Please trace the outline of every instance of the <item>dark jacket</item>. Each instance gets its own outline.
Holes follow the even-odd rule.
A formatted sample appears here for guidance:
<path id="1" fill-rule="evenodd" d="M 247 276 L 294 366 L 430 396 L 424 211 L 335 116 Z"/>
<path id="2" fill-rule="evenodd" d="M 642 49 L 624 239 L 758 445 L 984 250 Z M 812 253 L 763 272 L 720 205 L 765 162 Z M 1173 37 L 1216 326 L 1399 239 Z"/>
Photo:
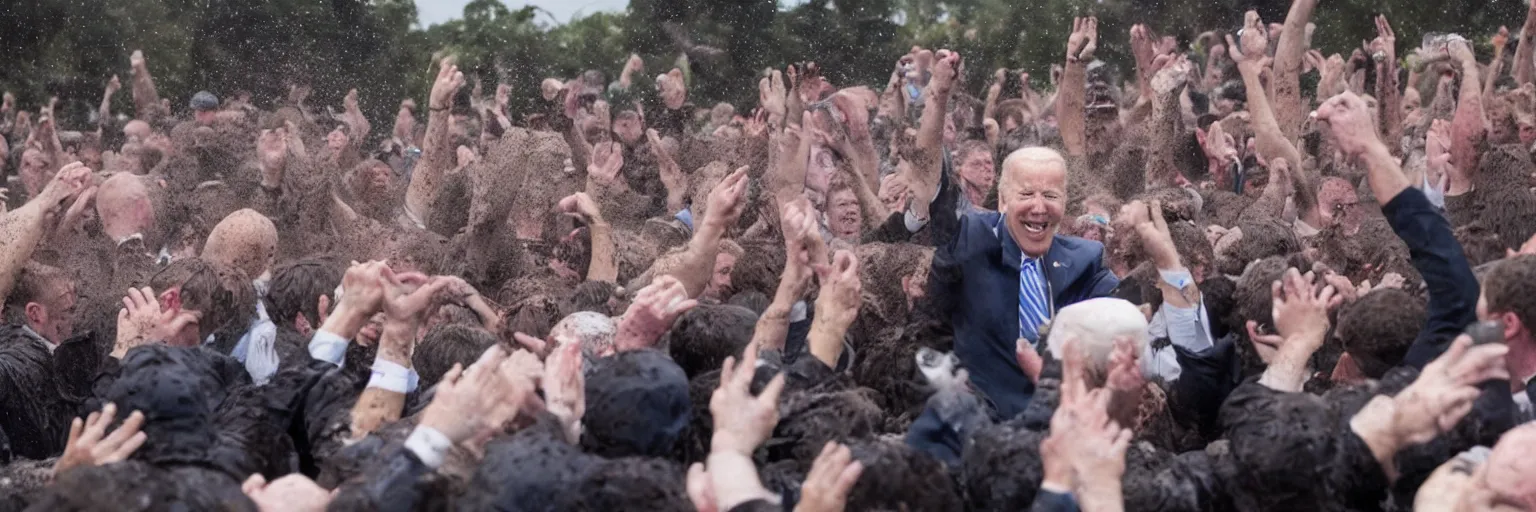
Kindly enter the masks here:
<path id="1" fill-rule="evenodd" d="M 1476 307 L 1480 294 L 1479 284 L 1448 222 L 1418 189 L 1408 188 L 1383 205 L 1383 213 L 1396 234 L 1409 248 L 1413 266 L 1421 275 L 1428 289 L 1429 300 L 1426 312 L 1426 323 L 1405 356 L 1404 364 L 1420 369 L 1444 352 L 1451 342 L 1470 324 L 1476 321 Z"/>
<path id="2" fill-rule="evenodd" d="M 947 241 L 936 249 L 929 284 L 929 293 L 939 310 L 939 318 L 949 318 L 955 337 L 955 352 L 968 370 L 972 382 L 992 403 L 1001 417 L 1008 418 L 1024 412 L 1034 387 L 1016 362 L 1015 347 L 1019 334 L 1018 299 L 1021 251 L 1005 227 L 1000 226 L 1001 214 L 988 212 L 961 217 Z M 1042 263 L 1054 312 L 1065 306 L 1088 299 L 1112 295 L 1119 280 L 1103 263 L 1103 245 L 1097 242 L 1057 235 Z M 941 212 L 935 211 L 935 240 L 948 231 L 940 222 Z"/>

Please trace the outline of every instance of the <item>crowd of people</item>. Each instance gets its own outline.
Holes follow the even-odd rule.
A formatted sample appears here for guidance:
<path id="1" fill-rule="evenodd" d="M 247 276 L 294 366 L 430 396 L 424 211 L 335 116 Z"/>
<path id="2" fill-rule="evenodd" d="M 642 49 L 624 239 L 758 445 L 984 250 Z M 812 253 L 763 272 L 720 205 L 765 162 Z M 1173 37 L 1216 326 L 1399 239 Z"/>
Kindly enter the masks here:
<path id="1" fill-rule="evenodd" d="M 1462 35 L 1435 36 L 1402 57 L 1389 20 L 1347 58 L 1310 49 L 1314 0 L 1295 0 L 1282 24 L 1248 13 L 1240 31 L 1181 38 L 1129 26 L 1134 72 L 1097 61 L 1098 20 L 1075 19 L 1062 62 L 1044 79 L 997 70 L 991 84 L 967 84 L 963 55 L 917 47 L 897 60 L 885 88 L 834 83 L 812 62 L 760 74 L 758 104 L 691 104 L 688 69 L 655 70 L 633 56 L 611 82 L 601 70 L 544 81 L 538 93 L 498 86 L 489 98 L 444 57 L 424 103 L 403 100 L 388 134 L 375 133 L 352 89 L 341 108 L 309 105 L 305 84 L 270 102 L 243 91 L 197 92 L 186 104 L 160 97 L 143 53 L 129 57 L 133 112 L 114 112 L 115 75 L 87 125 L 62 127 L 50 102 L 27 112 L 6 93 L 0 130 L 0 300 L 0 510 L 551 510 L 1018 510 L 1059 511 L 1536 510 L 1536 424 L 1536 187 L 1536 6 L 1517 35 L 1501 28 L 1482 57 Z M 511 94 L 541 94 L 543 109 L 511 119 Z"/>

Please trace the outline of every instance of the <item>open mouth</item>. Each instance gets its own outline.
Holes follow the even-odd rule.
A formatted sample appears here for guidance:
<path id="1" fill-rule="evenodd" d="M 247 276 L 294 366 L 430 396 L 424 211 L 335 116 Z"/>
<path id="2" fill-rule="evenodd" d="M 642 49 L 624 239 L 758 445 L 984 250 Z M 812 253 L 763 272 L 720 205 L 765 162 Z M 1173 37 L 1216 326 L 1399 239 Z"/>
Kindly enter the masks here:
<path id="1" fill-rule="evenodd" d="M 1033 234 L 1044 233 L 1048 227 L 1048 224 L 1044 222 L 1032 222 L 1026 221 L 1021 223 L 1022 227 L 1028 232 Z"/>

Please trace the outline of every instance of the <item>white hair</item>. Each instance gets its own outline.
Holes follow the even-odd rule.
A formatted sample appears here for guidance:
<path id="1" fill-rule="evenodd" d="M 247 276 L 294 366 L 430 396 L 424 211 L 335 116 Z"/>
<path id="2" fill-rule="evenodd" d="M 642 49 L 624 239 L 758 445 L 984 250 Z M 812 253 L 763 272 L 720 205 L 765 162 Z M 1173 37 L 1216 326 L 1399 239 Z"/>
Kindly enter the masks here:
<path id="1" fill-rule="evenodd" d="M 1075 343 L 1087 358 L 1090 372 L 1099 372 L 1106 368 L 1117 338 L 1128 338 L 1136 344 L 1135 353 L 1140 357 L 1146 349 L 1148 322 L 1145 316 L 1138 307 L 1126 300 L 1114 298 L 1097 298 L 1072 304 L 1061 309 L 1051 323 L 1047 347 L 1053 357 L 1064 361 L 1066 343 Z"/>
<path id="2" fill-rule="evenodd" d="M 558 344 L 577 343 L 581 345 L 583 354 L 589 359 L 600 357 L 612 347 L 616 332 L 616 322 L 611 318 L 598 312 L 582 311 L 567 316 L 551 328 L 548 341 Z"/>

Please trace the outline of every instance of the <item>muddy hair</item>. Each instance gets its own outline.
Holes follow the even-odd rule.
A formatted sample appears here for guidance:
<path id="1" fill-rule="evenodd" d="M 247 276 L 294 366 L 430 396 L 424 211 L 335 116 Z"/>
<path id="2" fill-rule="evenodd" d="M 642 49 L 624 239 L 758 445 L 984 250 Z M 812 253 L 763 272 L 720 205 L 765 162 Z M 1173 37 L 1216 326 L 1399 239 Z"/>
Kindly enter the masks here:
<path id="1" fill-rule="evenodd" d="M 1270 257 L 1287 255 L 1300 251 L 1301 246 L 1290 227 L 1276 220 L 1242 222 L 1237 226 L 1242 232 L 1242 238 L 1234 244 L 1216 263 L 1220 272 L 1229 275 L 1243 275 L 1245 266 L 1251 262 Z"/>
<path id="2" fill-rule="evenodd" d="M 1275 332 L 1272 314 L 1272 283 L 1280 278 L 1291 267 L 1284 257 L 1269 257 L 1258 261 L 1247 268 L 1238 281 L 1233 296 L 1233 307 L 1225 322 L 1228 329 L 1240 335 L 1236 347 L 1245 369 L 1245 374 L 1262 369 L 1264 365 L 1248 339 L 1246 321 L 1256 321 L 1260 333 Z"/>
<path id="3" fill-rule="evenodd" d="M 1390 369 L 1400 363 L 1425 321 L 1425 304 L 1418 298 L 1398 289 L 1379 289 L 1366 294 L 1346 307 L 1339 317 L 1334 334 L 1341 342 L 1343 350 L 1349 353 L 1368 378 L 1379 379 Z"/>
<path id="4" fill-rule="evenodd" d="M 150 287 L 161 292 L 176 287 L 180 288 L 181 308 L 201 312 L 199 339 L 203 338 L 232 322 L 246 322 L 255 315 L 255 295 L 249 279 L 239 270 L 199 258 L 186 258 L 174 262 L 153 276 L 149 282 Z"/>
<path id="5" fill-rule="evenodd" d="M 1513 313 L 1527 329 L 1536 330 L 1536 296 L 1536 256 L 1522 255 L 1506 259 L 1496 264 L 1483 280 L 1483 294 L 1486 299 L 1486 308 L 1489 313 Z"/>

